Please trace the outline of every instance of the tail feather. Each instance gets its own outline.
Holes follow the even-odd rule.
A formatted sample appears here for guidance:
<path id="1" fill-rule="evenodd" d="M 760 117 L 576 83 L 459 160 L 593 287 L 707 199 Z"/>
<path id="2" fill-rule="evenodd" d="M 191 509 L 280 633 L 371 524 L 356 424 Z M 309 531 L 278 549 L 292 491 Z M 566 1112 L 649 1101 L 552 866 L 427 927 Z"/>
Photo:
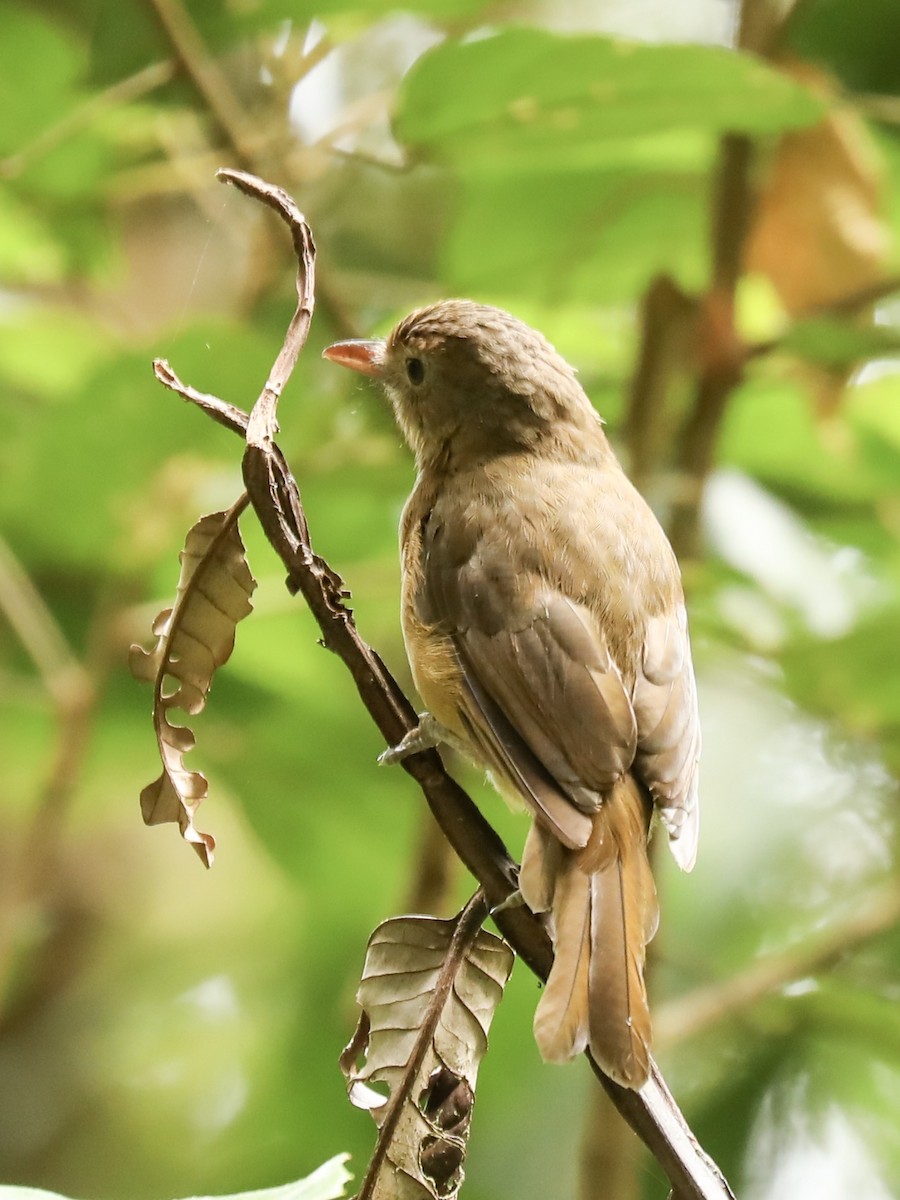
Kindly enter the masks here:
<path id="1" fill-rule="evenodd" d="M 639 1088 L 648 1076 L 651 1039 L 650 1019 L 643 974 L 646 944 L 655 933 L 658 916 L 655 888 L 646 849 L 649 815 L 648 802 L 632 779 L 625 779 L 614 789 L 594 818 L 591 840 L 581 852 L 562 849 L 557 858 L 552 897 L 555 955 L 553 968 L 535 1015 L 535 1034 L 542 1056 L 549 1061 L 566 1061 L 589 1045 L 593 1055 L 609 1076 L 626 1087 Z M 553 854 L 541 837 L 537 839 L 544 851 L 540 871 L 532 864 L 529 876 L 545 881 Z"/>
<path id="2" fill-rule="evenodd" d="M 535 820 L 531 825 L 524 847 L 519 875 L 519 889 L 528 907 L 535 913 L 549 912 L 552 907 L 556 881 L 565 850 L 554 834 Z"/>
<path id="3" fill-rule="evenodd" d="M 591 926 L 590 877 L 572 866 L 570 852 L 566 852 L 567 861 L 557 878 L 553 901 L 554 931 L 554 964 L 535 1013 L 534 1034 L 541 1056 L 549 1062 L 565 1062 L 584 1050 L 589 1041 L 589 986 L 591 951 Z"/>
<path id="4" fill-rule="evenodd" d="M 613 1079 L 627 1087 L 640 1087 L 648 1076 L 651 1038 L 650 1018 L 643 976 L 646 918 L 642 905 L 641 888 L 635 886 L 637 873 L 625 857 L 616 856 L 615 860 L 591 877 L 592 944 L 589 975 L 589 1014 L 590 1046 L 593 1057 Z"/>

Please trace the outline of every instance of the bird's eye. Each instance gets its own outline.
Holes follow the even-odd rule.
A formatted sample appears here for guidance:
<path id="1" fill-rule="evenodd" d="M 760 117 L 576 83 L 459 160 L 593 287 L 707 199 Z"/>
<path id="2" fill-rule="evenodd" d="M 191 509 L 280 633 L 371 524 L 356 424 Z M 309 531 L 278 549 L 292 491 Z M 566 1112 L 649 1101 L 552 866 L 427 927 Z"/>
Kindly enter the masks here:
<path id="1" fill-rule="evenodd" d="M 415 385 L 422 383 L 425 373 L 424 363 L 419 358 L 413 357 L 406 360 L 406 370 L 409 381 Z"/>

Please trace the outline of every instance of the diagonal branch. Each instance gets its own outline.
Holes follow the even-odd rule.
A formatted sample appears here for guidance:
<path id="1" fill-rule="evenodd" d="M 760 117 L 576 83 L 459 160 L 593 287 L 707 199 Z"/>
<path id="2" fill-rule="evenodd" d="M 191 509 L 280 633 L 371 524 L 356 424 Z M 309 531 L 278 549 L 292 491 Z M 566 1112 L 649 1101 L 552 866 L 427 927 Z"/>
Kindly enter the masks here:
<path id="1" fill-rule="evenodd" d="M 700 988 L 668 1003 L 656 1015 L 654 1027 L 659 1044 L 672 1044 L 703 1033 L 718 1022 L 742 1014 L 762 999 L 792 982 L 821 971 L 864 943 L 895 927 L 900 918 L 900 883 L 892 881 L 873 893 L 861 909 L 827 928 L 810 935 L 802 944 L 759 959 L 743 972 L 719 983 Z"/>
<path id="2" fill-rule="evenodd" d="M 376 652 L 361 637 L 345 601 L 348 595 L 339 576 L 313 550 L 297 486 L 270 434 L 275 428 L 275 405 L 267 392 L 274 377 L 279 393 L 305 339 L 311 302 L 313 251 L 311 238 L 296 226 L 303 218 L 289 196 L 262 181 L 243 174 L 240 189 L 276 209 L 291 231 L 299 263 L 298 288 L 299 302 L 282 349 L 271 377 L 251 416 L 182 384 L 164 363 L 153 364 L 158 378 L 188 401 L 197 402 L 217 420 L 243 432 L 249 441 L 244 461 L 245 483 L 264 528 L 287 570 L 290 591 L 301 592 L 319 626 L 325 646 L 336 653 L 349 669 L 361 699 L 389 745 L 395 745 L 418 723 L 415 710 Z M 654 1063 L 648 1083 L 638 1093 L 611 1082 L 591 1059 L 591 1066 L 618 1110 L 650 1149 L 671 1181 L 676 1200 L 733 1200 L 733 1195 L 720 1171 L 701 1149 Z M 419 784 L 433 814 L 459 857 L 480 883 L 490 908 L 496 908 L 516 890 L 518 867 L 495 830 L 490 826 L 466 792 L 447 774 L 435 749 L 405 757 L 401 765 Z M 540 979 L 547 979 L 553 951 L 543 923 L 522 904 L 495 913 L 495 922 L 511 946 Z M 226 180 L 237 183 L 233 173 L 227 173 Z"/>
<path id="3" fill-rule="evenodd" d="M 253 166 L 254 150 L 241 104 L 226 77 L 208 51 L 190 15 L 181 0 L 148 0 L 182 70 L 203 101 L 221 132 L 244 166 Z"/>

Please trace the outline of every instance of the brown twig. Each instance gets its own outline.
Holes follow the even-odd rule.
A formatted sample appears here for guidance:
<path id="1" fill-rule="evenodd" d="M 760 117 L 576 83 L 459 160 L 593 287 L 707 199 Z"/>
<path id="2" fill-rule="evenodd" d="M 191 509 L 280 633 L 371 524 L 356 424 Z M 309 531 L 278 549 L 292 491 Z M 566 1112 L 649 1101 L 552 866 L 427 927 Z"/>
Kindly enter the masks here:
<path id="1" fill-rule="evenodd" d="M 756 201 L 750 181 L 755 145 L 747 135 L 726 134 L 721 140 L 714 184 L 711 233 L 712 281 L 702 305 L 699 329 L 700 368 L 693 408 L 684 429 L 678 461 L 679 487 L 672 510 L 670 538 L 678 556 L 694 557 L 697 550 L 699 512 L 703 489 L 713 462 L 715 446 L 730 395 L 741 378 L 747 353 L 737 332 L 734 317 L 736 287 L 741 274 L 745 245 Z M 774 53 L 784 21 L 784 9 L 772 0 L 742 0 L 736 48 L 763 56 Z"/>
<path id="2" fill-rule="evenodd" d="M 249 441 L 244 460 L 244 477 L 251 499 L 269 538 L 288 571 L 288 587 L 302 593 L 321 630 L 324 645 L 339 655 L 351 674 L 361 699 L 389 745 L 394 745 L 418 723 L 415 710 L 376 652 L 362 640 L 345 602 L 347 594 L 339 576 L 313 550 L 297 486 L 270 436 L 275 427 L 275 404 L 305 338 L 312 303 L 311 284 L 314 253 L 312 239 L 295 225 L 303 218 L 286 193 L 250 176 L 240 175 L 240 189 L 275 208 L 291 230 L 299 264 L 298 286 L 299 302 L 274 369 L 252 416 L 181 384 L 165 363 L 153 364 L 158 378 L 189 401 L 197 402 L 218 421 L 243 430 Z M 671 1181 L 677 1200 L 734 1200 L 719 1169 L 701 1150 L 654 1063 L 649 1081 L 639 1093 L 609 1081 L 592 1060 L 591 1065 L 615 1105 L 653 1153 Z M 496 908 L 516 890 L 517 867 L 503 843 L 463 789 L 445 771 L 438 752 L 430 750 L 404 758 L 402 766 L 418 782 L 437 821 L 462 861 L 478 880 L 491 907 Z M 515 951 L 541 979 L 547 979 L 553 951 L 542 922 L 521 904 L 495 913 L 495 922 Z"/>
<path id="3" fill-rule="evenodd" d="M 743 248 L 751 216 L 750 169 L 753 151 L 752 141 L 744 135 L 726 135 L 721 142 L 716 178 L 713 212 L 713 282 L 701 308 L 699 334 L 701 363 L 693 409 L 684 428 L 678 463 L 680 481 L 671 516 L 670 539 L 679 557 L 694 557 L 697 549 L 697 525 L 702 492 L 713 461 L 714 450 L 729 397 L 741 376 L 746 353 L 736 331 L 734 318 L 735 292 L 740 273 Z"/>
<path id="4" fill-rule="evenodd" d="M 15 920 L 23 905 L 40 895 L 55 871 L 64 818 L 73 797 L 89 741 L 88 734 L 96 700 L 96 687 L 89 673 L 77 659 L 45 601 L 6 543 L 0 538 L 0 607 L 32 660 L 53 703 L 56 719 L 56 739 L 50 767 L 29 823 L 0 882 L 0 997 L 5 995 L 15 940 Z"/>
<path id="5" fill-rule="evenodd" d="M 186 77 L 200 96 L 225 139 L 244 166 L 252 168 L 254 160 L 254 147 L 248 131 L 243 108 L 217 63 L 210 55 L 188 11 L 180 0 L 149 0 L 150 5 L 175 56 Z"/>
<path id="6" fill-rule="evenodd" d="M 643 492 L 657 472 L 671 438 L 677 415 L 671 411 L 672 394 L 680 378 L 686 387 L 691 368 L 699 303 L 696 299 L 685 294 L 669 276 L 663 275 L 655 278 L 647 288 L 641 301 L 638 358 L 628 389 L 623 433 L 627 444 L 629 474 L 636 487 Z"/>
<path id="7" fill-rule="evenodd" d="M 411 875 L 402 907 L 403 912 L 440 914 L 448 909 L 458 873 L 456 869 L 458 862 L 451 845 L 429 811 L 423 809 L 419 825 Z"/>

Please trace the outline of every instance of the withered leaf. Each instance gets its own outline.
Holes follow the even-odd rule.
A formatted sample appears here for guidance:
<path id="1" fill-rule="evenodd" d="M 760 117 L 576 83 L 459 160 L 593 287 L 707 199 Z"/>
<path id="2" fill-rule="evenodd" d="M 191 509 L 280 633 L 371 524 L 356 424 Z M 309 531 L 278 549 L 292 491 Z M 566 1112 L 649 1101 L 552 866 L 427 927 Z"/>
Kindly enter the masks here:
<path id="1" fill-rule="evenodd" d="M 514 955 L 504 941 L 480 928 L 464 945 L 456 935 L 461 921 L 405 915 L 382 923 L 370 938 L 357 1000 L 363 1010 L 357 1032 L 340 1060 L 353 1104 L 370 1110 L 381 1131 L 374 1159 L 381 1166 L 370 1188 L 360 1193 L 378 1200 L 453 1200 L 461 1185 L 478 1069 L 487 1047 L 488 1029 L 512 968 Z M 389 1098 L 371 1084 L 388 1085 Z M 366 1055 L 362 1068 L 355 1068 L 360 1054 Z"/>
<path id="2" fill-rule="evenodd" d="M 792 315 L 803 314 L 838 301 L 885 278 L 889 238 L 884 216 L 883 166 L 863 121 L 846 108 L 834 108 L 824 120 L 810 128 L 788 132 L 781 140 L 761 192 L 746 247 L 746 266 L 770 278 L 786 310 Z M 835 86 L 826 74 L 807 63 L 781 62 L 781 69 L 827 98 L 835 92 Z"/>
<path id="3" fill-rule="evenodd" d="M 215 838 L 195 828 L 194 816 L 209 788 L 204 774 L 187 768 L 183 759 L 196 742 L 189 726 L 171 724 L 170 711 L 176 708 L 194 716 L 204 708 L 214 673 L 232 654 L 237 623 L 251 612 L 251 596 L 257 585 L 248 567 L 237 521 L 247 502 L 244 496 L 228 511 L 204 515 L 190 530 L 180 557 L 181 568 L 174 607 L 161 612 L 151 627 L 158 640 L 150 651 L 133 644 L 128 665 L 136 678 L 154 685 L 153 718 L 163 769 L 159 777 L 141 791 L 140 803 L 145 824 L 177 823 L 185 840 L 191 844 L 208 867 L 213 863 Z"/>

